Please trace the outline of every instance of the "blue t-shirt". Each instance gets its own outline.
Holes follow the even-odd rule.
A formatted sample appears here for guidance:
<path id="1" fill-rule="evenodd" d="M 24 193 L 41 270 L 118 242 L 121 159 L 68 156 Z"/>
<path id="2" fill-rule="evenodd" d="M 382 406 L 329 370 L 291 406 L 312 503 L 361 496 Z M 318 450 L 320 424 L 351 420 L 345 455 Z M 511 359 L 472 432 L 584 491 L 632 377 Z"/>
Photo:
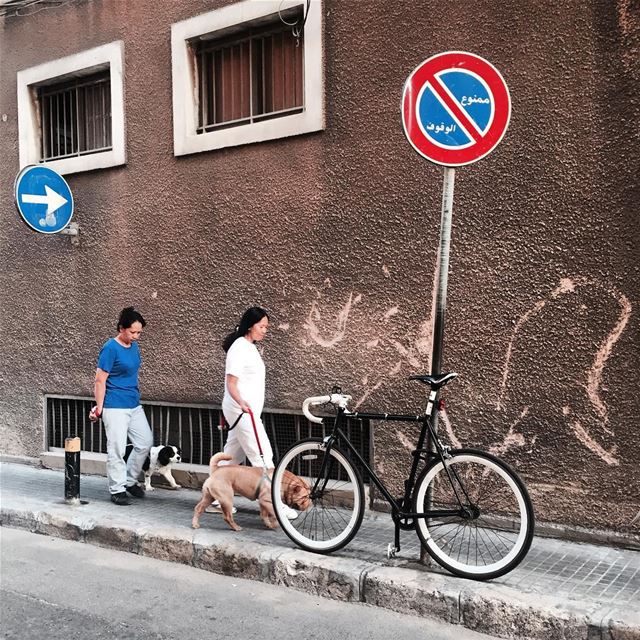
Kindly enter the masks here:
<path id="1" fill-rule="evenodd" d="M 113 338 L 105 343 L 99 355 L 97 367 L 109 374 L 106 381 L 106 393 L 103 408 L 124 408 L 128 409 L 137 407 L 140 403 L 140 395 L 138 385 L 138 373 L 141 362 L 141 357 L 137 342 L 132 342 L 130 347 L 124 347 Z"/>

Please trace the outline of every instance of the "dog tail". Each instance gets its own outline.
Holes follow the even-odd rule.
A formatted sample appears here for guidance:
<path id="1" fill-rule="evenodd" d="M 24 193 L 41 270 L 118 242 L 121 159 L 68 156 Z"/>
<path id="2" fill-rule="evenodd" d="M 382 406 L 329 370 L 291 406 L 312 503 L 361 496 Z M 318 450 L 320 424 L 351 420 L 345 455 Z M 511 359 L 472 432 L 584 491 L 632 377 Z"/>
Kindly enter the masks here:
<path id="1" fill-rule="evenodd" d="M 221 452 L 214 455 L 210 460 L 210 473 L 213 474 L 218 466 L 218 462 L 222 460 L 232 460 L 233 458 L 231 455 Z"/>

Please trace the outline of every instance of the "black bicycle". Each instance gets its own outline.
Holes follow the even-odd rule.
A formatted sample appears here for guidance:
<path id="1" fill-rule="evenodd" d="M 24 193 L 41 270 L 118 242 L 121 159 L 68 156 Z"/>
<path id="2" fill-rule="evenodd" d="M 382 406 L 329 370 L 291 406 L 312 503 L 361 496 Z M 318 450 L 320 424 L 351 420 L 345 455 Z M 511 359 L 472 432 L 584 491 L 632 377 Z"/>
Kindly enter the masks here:
<path id="1" fill-rule="evenodd" d="M 350 412 L 347 405 L 351 398 L 336 387 L 330 395 L 306 398 L 303 404 L 303 412 L 311 422 L 322 423 L 324 419 L 311 413 L 309 406 L 331 404 L 336 410 L 333 430 L 323 439 L 305 439 L 295 444 L 282 456 L 273 473 L 272 494 L 275 513 L 282 528 L 291 540 L 306 551 L 328 554 L 343 547 L 354 538 L 362 522 L 364 511 L 364 482 L 349 456 L 355 456 L 391 507 L 391 516 L 395 524 L 395 541 L 387 550 L 390 558 L 400 550 L 400 530 L 416 530 L 423 546 L 435 561 L 453 574 L 478 580 L 495 578 L 512 570 L 523 560 L 531 544 L 534 528 L 534 514 L 532 504 L 524 483 L 505 462 L 491 454 L 470 448 L 454 449 L 442 443 L 433 425 L 433 417 L 441 409 L 440 390 L 457 376 L 454 372 L 440 375 L 416 375 L 409 378 L 429 385 L 430 391 L 424 415 L 410 415 Z M 402 497 L 393 497 L 377 475 L 361 457 L 341 428 L 347 418 L 421 423 L 422 427 Z M 308 498 L 297 518 L 290 520 L 283 511 L 288 479 L 287 471 L 301 477 L 308 486 Z"/>

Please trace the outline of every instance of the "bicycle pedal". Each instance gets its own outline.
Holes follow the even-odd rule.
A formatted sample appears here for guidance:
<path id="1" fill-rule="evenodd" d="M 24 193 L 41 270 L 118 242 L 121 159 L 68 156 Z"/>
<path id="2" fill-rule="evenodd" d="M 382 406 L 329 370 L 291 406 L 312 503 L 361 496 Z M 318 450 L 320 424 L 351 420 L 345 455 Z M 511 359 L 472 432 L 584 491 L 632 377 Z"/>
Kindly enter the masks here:
<path id="1" fill-rule="evenodd" d="M 387 549 L 387 559 L 391 559 L 395 558 L 398 550 L 392 543 L 389 543 Z"/>

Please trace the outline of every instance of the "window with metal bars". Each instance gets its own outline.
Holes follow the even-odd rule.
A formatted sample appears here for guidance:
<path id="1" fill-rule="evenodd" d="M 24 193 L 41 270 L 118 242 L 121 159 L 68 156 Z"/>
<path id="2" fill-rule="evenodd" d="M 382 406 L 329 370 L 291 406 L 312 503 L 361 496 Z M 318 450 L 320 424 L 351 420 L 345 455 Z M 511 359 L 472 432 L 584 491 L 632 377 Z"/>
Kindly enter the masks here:
<path id="1" fill-rule="evenodd" d="M 172 444 L 182 448 L 182 459 L 185 464 L 208 465 L 211 455 L 223 450 L 228 432 L 217 429 L 223 416 L 219 406 L 170 403 L 147 401 L 142 404 L 153 433 L 155 444 Z M 45 429 L 47 449 L 63 448 L 65 439 L 71 437 L 80 437 L 82 451 L 106 453 L 106 434 L 101 420 L 92 424 L 88 418 L 89 412 L 95 401 L 90 398 L 47 395 L 45 399 Z M 266 411 L 261 416 L 271 443 L 276 461 L 294 444 L 304 438 L 324 438 L 333 427 L 333 419 L 328 419 L 326 424 L 311 423 L 303 416 L 294 413 Z M 370 465 L 372 460 L 372 440 L 369 420 L 347 419 L 344 430 L 350 441 L 365 461 Z M 369 481 L 368 474 L 354 457 L 353 462 L 358 468 L 365 482 Z"/>
<path id="2" fill-rule="evenodd" d="M 106 71 L 65 82 L 39 88 L 38 95 L 41 117 L 41 158 L 46 161 L 79 156 L 105 151 L 112 149 L 111 102 L 110 72 Z"/>
<path id="3" fill-rule="evenodd" d="M 200 42 L 196 48 L 199 88 L 199 119 L 197 134 L 220 129 L 252 123 L 303 112 L 304 106 L 303 52 L 304 40 L 293 35 L 291 28 L 279 21 L 266 27 L 248 28 L 232 37 Z"/>

